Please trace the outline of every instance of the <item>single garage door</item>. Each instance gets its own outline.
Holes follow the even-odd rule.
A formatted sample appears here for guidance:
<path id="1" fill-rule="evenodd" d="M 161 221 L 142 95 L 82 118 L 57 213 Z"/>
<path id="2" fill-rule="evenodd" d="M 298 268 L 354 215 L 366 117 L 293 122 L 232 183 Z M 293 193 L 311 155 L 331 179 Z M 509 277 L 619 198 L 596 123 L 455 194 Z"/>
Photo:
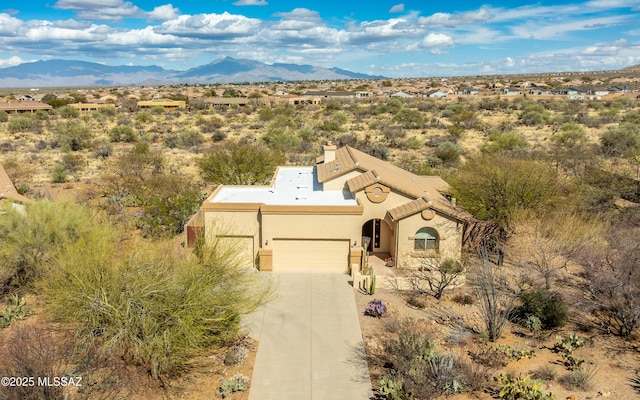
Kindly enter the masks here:
<path id="1" fill-rule="evenodd" d="M 349 245 L 349 240 L 337 240 L 315 239 L 304 240 L 296 239 L 275 239 L 273 243 L 273 271 L 316 271 L 337 272 L 346 273 L 348 269 Z"/>
<path id="2" fill-rule="evenodd" d="M 255 255 L 254 250 L 254 238 L 251 236 L 217 236 L 217 239 L 224 250 L 228 249 L 237 254 L 242 266 L 254 266 Z"/>

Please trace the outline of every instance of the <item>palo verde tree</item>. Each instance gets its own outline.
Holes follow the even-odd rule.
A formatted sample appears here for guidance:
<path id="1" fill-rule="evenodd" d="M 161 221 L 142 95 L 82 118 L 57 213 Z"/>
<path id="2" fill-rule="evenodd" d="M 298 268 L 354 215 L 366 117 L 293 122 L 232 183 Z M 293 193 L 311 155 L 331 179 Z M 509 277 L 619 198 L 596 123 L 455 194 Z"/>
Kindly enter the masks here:
<path id="1" fill-rule="evenodd" d="M 276 167 L 283 164 L 285 160 L 283 153 L 258 144 L 229 142 L 221 146 L 216 146 L 196 161 L 202 176 L 206 181 L 214 184 L 241 185 L 249 185 L 264 184 L 268 182 L 272 176 Z"/>
<path id="2" fill-rule="evenodd" d="M 186 249 L 169 247 L 166 243 L 123 240 L 123 234 L 107 221 L 95 219 L 85 221 L 90 230 L 54 254 L 36 288 L 44 302 L 47 316 L 58 322 L 69 323 L 75 332 L 77 354 L 85 354 L 91 348 L 106 357 L 115 357 L 130 365 L 142 366 L 154 378 L 177 374 L 186 370 L 194 357 L 214 345 L 231 341 L 237 338 L 240 326 L 240 316 L 253 311 L 271 298 L 271 287 L 269 282 L 249 268 L 243 267 L 239 254 L 233 247 L 217 243 L 210 244 L 198 257 Z"/>
<path id="3" fill-rule="evenodd" d="M 451 182 L 454 196 L 458 199 L 463 206 L 481 220 L 496 220 L 503 228 L 510 229 L 515 215 L 522 210 L 545 210 L 552 209 L 558 202 L 561 188 L 558 181 L 556 172 L 546 163 L 533 159 L 511 157 L 505 154 L 483 155 L 470 160 L 460 168 L 459 174 Z"/>

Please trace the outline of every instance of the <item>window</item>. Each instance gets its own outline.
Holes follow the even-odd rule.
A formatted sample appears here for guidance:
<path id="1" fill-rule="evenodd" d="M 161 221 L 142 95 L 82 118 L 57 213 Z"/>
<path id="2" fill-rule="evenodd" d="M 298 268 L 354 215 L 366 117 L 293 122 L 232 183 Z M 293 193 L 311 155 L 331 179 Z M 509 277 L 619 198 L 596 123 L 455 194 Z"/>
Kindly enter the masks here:
<path id="1" fill-rule="evenodd" d="M 417 251 L 438 250 L 438 236 L 437 232 L 432 228 L 425 228 L 420 229 L 415 235 L 414 240 L 414 250 Z"/>

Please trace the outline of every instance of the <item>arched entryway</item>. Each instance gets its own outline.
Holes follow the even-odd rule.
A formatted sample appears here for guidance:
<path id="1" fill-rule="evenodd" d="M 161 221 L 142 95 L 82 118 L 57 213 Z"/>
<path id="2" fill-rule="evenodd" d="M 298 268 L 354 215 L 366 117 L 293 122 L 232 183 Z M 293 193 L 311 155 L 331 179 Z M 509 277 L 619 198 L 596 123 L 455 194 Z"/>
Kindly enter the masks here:
<path id="1" fill-rule="evenodd" d="M 393 233 L 391 228 L 387 222 L 381 219 L 371 219 L 364 223 L 362 227 L 362 243 L 363 247 L 367 244 L 366 251 L 373 253 L 390 253 L 392 248 L 392 241 Z"/>

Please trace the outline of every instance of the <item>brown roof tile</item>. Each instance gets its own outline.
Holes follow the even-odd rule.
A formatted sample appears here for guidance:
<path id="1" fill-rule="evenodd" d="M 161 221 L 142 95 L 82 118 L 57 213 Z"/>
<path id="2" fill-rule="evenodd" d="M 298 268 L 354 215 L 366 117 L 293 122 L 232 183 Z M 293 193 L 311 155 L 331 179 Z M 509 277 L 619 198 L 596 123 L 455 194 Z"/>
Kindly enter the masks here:
<path id="1" fill-rule="evenodd" d="M 408 216 L 413 215 L 426 209 L 430 208 L 429 202 L 423 198 L 419 198 L 409 202 L 387 211 L 394 221 L 404 218 Z"/>
<path id="2" fill-rule="evenodd" d="M 351 179 L 346 182 L 348 188 L 350 192 L 354 193 L 363 189 L 373 184 L 378 182 L 380 178 L 378 174 L 373 170 L 369 170 Z"/>

